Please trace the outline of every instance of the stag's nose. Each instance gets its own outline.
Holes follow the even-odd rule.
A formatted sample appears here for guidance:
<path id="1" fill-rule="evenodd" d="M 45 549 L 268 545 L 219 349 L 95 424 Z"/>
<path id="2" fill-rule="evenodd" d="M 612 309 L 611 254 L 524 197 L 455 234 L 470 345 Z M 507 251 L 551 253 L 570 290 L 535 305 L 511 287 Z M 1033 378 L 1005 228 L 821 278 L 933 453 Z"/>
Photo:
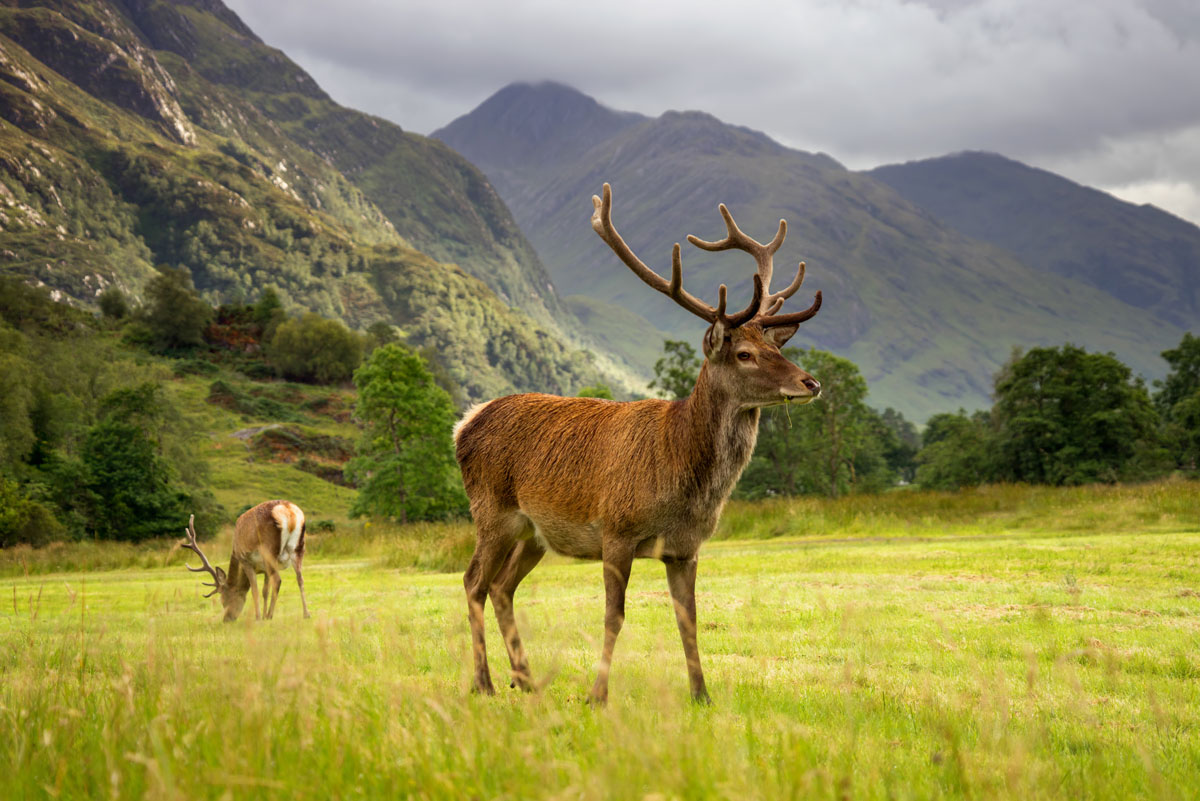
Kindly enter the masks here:
<path id="1" fill-rule="evenodd" d="M 812 378 L 807 378 L 802 382 L 807 389 L 811 392 L 814 399 L 820 395 L 821 387 L 819 382 Z"/>

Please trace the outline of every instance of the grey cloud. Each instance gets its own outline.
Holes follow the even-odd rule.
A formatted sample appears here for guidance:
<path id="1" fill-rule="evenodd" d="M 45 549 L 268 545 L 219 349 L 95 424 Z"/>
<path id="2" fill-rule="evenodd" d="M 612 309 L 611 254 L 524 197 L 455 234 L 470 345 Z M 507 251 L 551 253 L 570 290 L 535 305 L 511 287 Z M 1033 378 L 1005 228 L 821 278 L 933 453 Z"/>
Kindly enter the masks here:
<path id="1" fill-rule="evenodd" d="M 234 0 L 230 4 L 265 40 L 293 56 L 339 101 L 384 116 L 421 133 L 437 128 L 511 81 L 553 79 L 575 86 L 611 106 L 656 115 L 667 109 L 695 108 L 766 132 L 789 145 L 827 152 L 856 168 L 965 149 L 991 149 L 1043 166 L 1066 165 L 1068 177 L 1115 186 L 1164 179 L 1200 187 L 1195 130 L 1200 124 L 1200 94 L 1191 86 L 1200 71 L 1200 9 L 1193 0 L 926 0 L 808 1 L 787 5 L 768 0 L 744 0 L 734 12 L 728 2 L 651 3 L 613 0 L 602 5 L 536 0 L 502 3 L 467 0 L 395 5 L 371 0 L 342 0 L 335 12 L 318 0 Z"/>

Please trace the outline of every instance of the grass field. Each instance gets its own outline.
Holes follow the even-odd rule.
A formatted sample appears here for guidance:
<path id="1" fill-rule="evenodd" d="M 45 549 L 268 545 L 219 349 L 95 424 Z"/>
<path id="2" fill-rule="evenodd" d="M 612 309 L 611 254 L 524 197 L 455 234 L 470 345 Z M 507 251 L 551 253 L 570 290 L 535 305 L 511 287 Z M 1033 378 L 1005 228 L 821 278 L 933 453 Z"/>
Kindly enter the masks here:
<path id="1" fill-rule="evenodd" d="M 518 617 L 541 692 L 529 696 L 504 688 L 493 699 L 469 696 L 469 644 L 460 575 L 417 568 L 453 570 L 470 541 L 465 526 L 345 531 L 316 543 L 305 573 L 313 620 L 301 620 L 295 584 L 287 577 L 274 622 L 221 625 L 219 609 L 179 567 L 9 575 L 0 588 L 0 798 L 652 798 L 1194 798 L 1200 795 L 1200 515 L 1195 484 L 1176 482 L 1142 487 L 1053 490 L 1002 488 L 961 495 L 906 493 L 838 501 L 799 501 L 731 506 L 719 538 L 702 552 L 698 593 L 701 649 L 714 706 L 692 706 L 661 565 L 639 560 L 631 582 L 627 622 L 617 647 L 609 707 L 594 711 L 583 701 L 593 676 L 603 610 L 600 566 L 558 559 L 540 565 L 517 594 Z M 489 620 L 493 675 L 507 675 L 503 645 Z"/>

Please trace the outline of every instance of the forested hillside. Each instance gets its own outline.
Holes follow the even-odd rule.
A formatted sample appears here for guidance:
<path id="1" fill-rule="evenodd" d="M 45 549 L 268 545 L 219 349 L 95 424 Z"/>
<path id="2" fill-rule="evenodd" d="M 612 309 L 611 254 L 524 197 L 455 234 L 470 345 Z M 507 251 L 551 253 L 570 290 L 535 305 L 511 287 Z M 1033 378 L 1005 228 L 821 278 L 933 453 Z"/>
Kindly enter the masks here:
<path id="1" fill-rule="evenodd" d="M 596 366 L 565 334 L 577 325 L 557 299 L 531 248 L 482 174 L 443 144 L 403 132 L 396 125 L 336 106 L 300 68 L 261 42 L 221 3 L 95 1 L 0 6 L 0 273 L 49 287 L 58 296 L 89 307 L 106 287 L 117 286 L 136 301 L 158 265 L 184 266 L 211 303 L 249 301 L 273 287 L 292 311 L 311 310 L 363 329 L 378 320 L 400 325 L 412 345 L 436 347 L 471 399 L 530 389 L 565 393 L 599 378 Z"/>

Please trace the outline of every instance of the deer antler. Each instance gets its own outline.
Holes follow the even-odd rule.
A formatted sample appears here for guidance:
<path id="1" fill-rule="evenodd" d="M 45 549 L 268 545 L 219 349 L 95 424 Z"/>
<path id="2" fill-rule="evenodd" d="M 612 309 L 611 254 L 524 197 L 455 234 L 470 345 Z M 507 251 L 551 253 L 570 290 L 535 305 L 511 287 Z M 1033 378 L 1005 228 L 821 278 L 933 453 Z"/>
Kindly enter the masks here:
<path id="1" fill-rule="evenodd" d="M 777 315 L 784 302 L 798 291 L 804 279 L 806 266 L 804 262 L 799 262 L 797 273 L 792 282 L 780 292 L 770 293 L 770 285 L 773 275 L 773 258 L 786 239 L 787 229 L 786 220 L 781 219 L 776 235 L 771 242 L 764 244 L 745 234 L 738 226 L 723 202 L 718 207 L 727 227 L 727 237 L 717 241 L 708 241 L 689 234 L 687 240 L 697 247 L 710 252 L 738 249 L 753 255 L 757 265 L 756 282 L 762 282 L 762 296 L 753 321 L 765 328 L 798 323 L 815 316 L 821 305 L 821 293 L 817 291 L 814 303 L 806 310 L 785 315 Z"/>
<path id="2" fill-rule="evenodd" d="M 594 211 L 592 218 L 592 227 L 634 274 L 654 289 L 669 296 L 680 306 L 710 323 L 720 320 L 727 329 L 737 327 L 751 320 L 762 306 L 764 293 L 769 285 L 769 275 L 767 282 L 762 281 L 761 275 L 755 277 L 753 302 L 744 310 L 731 316 L 725 315 L 727 288 L 723 283 L 720 287 L 718 307 L 714 308 L 683 289 L 680 245 L 675 243 L 672 253 L 672 276 L 669 282 L 639 259 L 632 251 L 617 231 L 611 220 L 612 197 L 610 185 L 606 182 L 603 186 L 603 197 L 593 196 Z"/>
<path id="3" fill-rule="evenodd" d="M 208 572 L 214 580 L 212 584 L 201 582 L 203 586 L 214 587 L 213 591 L 203 596 L 207 598 L 215 594 L 221 589 L 221 580 L 217 572 L 211 565 L 199 547 L 196 540 L 196 533 L 194 529 L 194 513 L 190 517 L 186 533 L 188 537 L 188 542 L 182 543 L 182 547 L 194 551 L 202 561 L 202 567 L 193 567 L 185 563 L 185 567 L 192 572 Z"/>

